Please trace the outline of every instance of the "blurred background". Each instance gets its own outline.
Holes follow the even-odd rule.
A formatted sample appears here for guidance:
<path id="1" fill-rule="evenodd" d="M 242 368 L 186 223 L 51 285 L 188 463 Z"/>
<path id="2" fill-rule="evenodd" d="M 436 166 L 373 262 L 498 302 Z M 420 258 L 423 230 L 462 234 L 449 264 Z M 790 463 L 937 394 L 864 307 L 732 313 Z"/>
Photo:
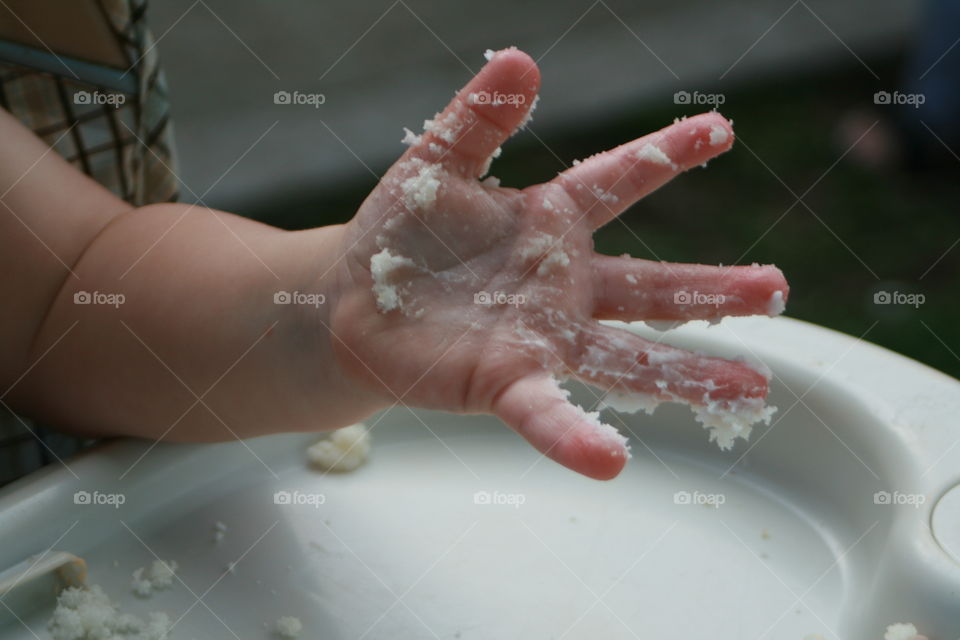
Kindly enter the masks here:
<path id="1" fill-rule="evenodd" d="M 672 119 L 717 107 L 737 125 L 738 145 L 706 170 L 693 170 L 641 202 L 596 235 L 598 251 L 660 260 L 728 264 L 777 263 L 793 285 L 786 314 L 865 338 L 960 377 L 960 328 L 954 283 L 960 256 L 960 161 L 955 119 L 960 60 L 960 3 L 883 0 L 690 1 L 458 2 L 435 0 L 332 1 L 298 0 L 154 0 L 148 13 L 170 87 L 185 201 L 198 201 L 291 229 L 346 221 L 401 150 L 402 126 L 417 131 L 484 62 L 483 50 L 517 45 L 539 61 L 543 78 L 542 99 L 531 126 L 511 140 L 491 170 L 505 185 L 520 187 L 550 178 L 574 161 L 671 123 Z M 275 104 L 275 93 L 323 94 L 322 104 Z"/>

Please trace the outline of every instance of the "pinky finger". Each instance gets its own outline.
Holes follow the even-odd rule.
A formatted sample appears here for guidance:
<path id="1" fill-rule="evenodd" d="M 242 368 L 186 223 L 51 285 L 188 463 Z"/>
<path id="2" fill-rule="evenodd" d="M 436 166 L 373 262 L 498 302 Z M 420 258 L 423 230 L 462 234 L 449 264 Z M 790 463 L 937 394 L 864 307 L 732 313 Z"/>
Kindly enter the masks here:
<path id="1" fill-rule="evenodd" d="M 596 415 L 587 413 L 567 400 L 567 395 L 549 375 L 542 374 L 523 378 L 510 385 L 498 398 L 493 408 L 495 414 L 545 456 L 566 467 L 594 479 L 607 480 L 619 475 L 629 457 L 625 439 L 612 427 L 599 422 Z"/>

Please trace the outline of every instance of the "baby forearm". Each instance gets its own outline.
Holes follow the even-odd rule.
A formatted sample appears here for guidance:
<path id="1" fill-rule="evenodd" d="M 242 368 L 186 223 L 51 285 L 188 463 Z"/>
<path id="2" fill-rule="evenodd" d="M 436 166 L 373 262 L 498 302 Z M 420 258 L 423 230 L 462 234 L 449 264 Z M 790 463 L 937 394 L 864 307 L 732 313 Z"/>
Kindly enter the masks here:
<path id="1" fill-rule="evenodd" d="M 86 251 L 51 307 L 29 360 L 37 363 L 11 395 L 26 412 L 78 431 L 97 434 L 115 433 L 174 440 L 206 441 L 258 435 L 269 432 L 334 428 L 358 419 L 383 404 L 342 380 L 325 328 L 338 295 L 333 270 L 341 228 L 331 227 L 293 234 L 229 214 L 187 205 L 165 204 L 141 208 L 115 219 Z"/>

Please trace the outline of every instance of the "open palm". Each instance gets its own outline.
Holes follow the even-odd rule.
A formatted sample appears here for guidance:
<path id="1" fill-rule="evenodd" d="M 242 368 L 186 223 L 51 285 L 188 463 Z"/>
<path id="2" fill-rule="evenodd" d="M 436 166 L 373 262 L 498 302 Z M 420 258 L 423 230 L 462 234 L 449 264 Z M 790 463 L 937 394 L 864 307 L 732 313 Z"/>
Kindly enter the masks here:
<path id="1" fill-rule="evenodd" d="M 602 319 L 676 321 L 736 315 L 780 313 L 788 288 L 780 271 L 772 266 L 722 268 L 603 256 L 593 252 L 592 232 L 674 176 L 730 148 L 734 138 L 729 123 L 717 113 L 693 117 L 575 165 L 551 181 L 520 190 L 496 186 L 496 180 L 479 181 L 499 147 L 524 121 L 540 86 L 535 62 L 518 50 L 499 51 L 419 137 L 407 135 L 411 147 L 388 172 L 347 226 L 338 276 L 339 301 L 332 317 L 335 350 L 346 374 L 364 386 L 410 405 L 454 411 L 494 413 L 547 456 L 590 477 L 609 478 L 619 473 L 628 456 L 622 436 L 568 401 L 556 379 L 578 378 L 616 396 L 631 394 L 648 408 L 663 400 L 696 405 L 714 426 L 735 426 L 718 432 L 721 446 L 728 446 L 742 414 L 751 420 L 763 418 L 768 377 L 746 364 L 682 351 L 597 322 Z"/>

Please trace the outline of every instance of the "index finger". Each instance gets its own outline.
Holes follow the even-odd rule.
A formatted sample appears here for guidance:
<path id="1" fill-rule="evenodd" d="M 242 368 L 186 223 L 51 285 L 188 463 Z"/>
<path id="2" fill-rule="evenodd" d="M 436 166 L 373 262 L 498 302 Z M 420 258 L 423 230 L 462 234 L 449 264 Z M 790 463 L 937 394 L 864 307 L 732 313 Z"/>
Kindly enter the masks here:
<path id="1" fill-rule="evenodd" d="M 602 226 L 626 210 L 629 206 L 671 180 L 679 173 L 703 164 L 712 158 L 730 149 L 734 140 L 732 124 L 719 113 L 711 112 L 678 121 L 667 127 L 607 151 L 592 156 L 561 173 L 550 182 L 561 185 L 587 215 L 593 229 Z"/>

